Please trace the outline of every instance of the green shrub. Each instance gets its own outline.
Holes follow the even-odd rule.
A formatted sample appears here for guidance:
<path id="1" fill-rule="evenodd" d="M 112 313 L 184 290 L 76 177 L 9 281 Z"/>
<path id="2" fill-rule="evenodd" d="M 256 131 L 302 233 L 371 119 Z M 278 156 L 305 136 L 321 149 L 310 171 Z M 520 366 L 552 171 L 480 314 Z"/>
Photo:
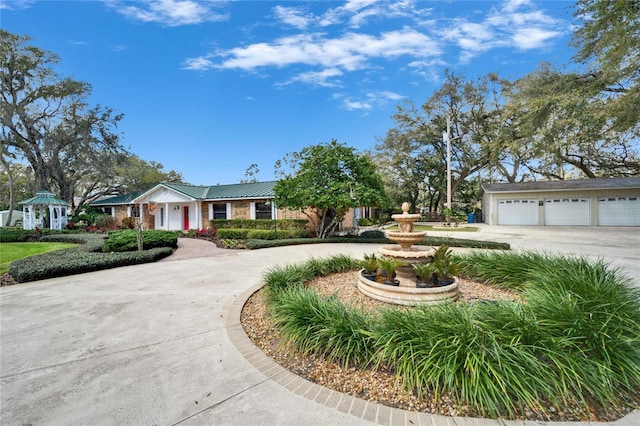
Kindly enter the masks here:
<path id="1" fill-rule="evenodd" d="M 218 229 L 217 234 L 220 239 L 231 239 L 246 240 L 250 231 L 249 229 L 229 228 L 224 228 L 222 229 Z"/>
<path id="2" fill-rule="evenodd" d="M 380 230 L 368 230 L 361 233 L 360 233 L 359 237 L 363 239 L 381 239 L 386 238 L 386 236 L 384 232 Z"/>
<path id="3" fill-rule="evenodd" d="M 372 219 L 368 218 L 361 218 L 363 219 L 359 219 L 358 224 L 361 226 L 371 226 L 375 223 L 374 222 Z"/>
<path id="4" fill-rule="evenodd" d="M 27 241 L 31 238 L 35 238 L 35 232 L 32 230 L 26 230 L 19 228 L 0 227 L 0 243 L 21 242 Z"/>
<path id="5" fill-rule="evenodd" d="M 121 230 L 109 234 L 108 238 L 104 243 L 103 252 L 121 252 L 134 251 L 138 250 L 138 235 L 139 231 L 133 230 Z M 161 247 L 177 248 L 177 237 L 175 233 L 171 231 L 155 230 L 150 230 L 146 231 L 142 231 L 143 245 L 144 250 Z"/>
<path id="6" fill-rule="evenodd" d="M 9 274 L 19 282 L 26 282 L 76 274 L 130 265 L 152 262 L 172 254 L 172 248 L 164 247 L 140 252 L 110 253 L 99 253 L 84 251 L 80 248 L 75 248 L 32 256 L 12 262 L 9 267 Z"/>
<path id="7" fill-rule="evenodd" d="M 275 233 L 273 229 L 269 230 L 255 229 L 257 230 L 250 230 L 247 234 L 247 239 L 269 240 L 280 239 L 285 239 L 304 238 L 308 236 L 308 232 L 306 229 L 290 230 L 278 230 Z"/>
<path id="8" fill-rule="evenodd" d="M 211 226 L 217 229 L 227 228 L 258 229 L 273 230 L 274 226 L 274 220 L 268 219 L 212 219 L 210 222 Z M 278 230 L 297 230 L 306 229 L 307 221 L 303 219 L 279 219 L 275 221 L 275 225 Z"/>

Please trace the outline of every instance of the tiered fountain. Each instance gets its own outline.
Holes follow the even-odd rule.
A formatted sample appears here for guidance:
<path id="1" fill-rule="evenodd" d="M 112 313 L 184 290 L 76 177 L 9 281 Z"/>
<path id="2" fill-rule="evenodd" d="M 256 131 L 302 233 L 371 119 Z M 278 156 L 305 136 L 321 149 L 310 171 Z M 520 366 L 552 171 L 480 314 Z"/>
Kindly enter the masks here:
<path id="1" fill-rule="evenodd" d="M 402 206 L 403 214 L 392 215 L 392 219 L 398 223 L 398 231 L 387 231 L 387 237 L 398 244 L 392 245 L 385 245 L 377 250 L 384 257 L 396 258 L 405 264 L 396 271 L 396 278 L 399 282 L 398 286 L 387 285 L 364 277 L 362 273 L 358 272 L 358 290 L 368 296 L 381 301 L 391 303 L 403 305 L 411 305 L 425 303 L 431 304 L 456 299 L 458 294 L 458 281 L 444 287 L 420 288 L 416 287 L 417 278 L 412 265 L 431 262 L 435 253 L 434 249 L 430 247 L 412 245 L 423 240 L 426 235 L 426 231 L 413 231 L 413 223 L 420 218 L 420 214 L 409 214 L 409 204 L 405 202 Z"/>

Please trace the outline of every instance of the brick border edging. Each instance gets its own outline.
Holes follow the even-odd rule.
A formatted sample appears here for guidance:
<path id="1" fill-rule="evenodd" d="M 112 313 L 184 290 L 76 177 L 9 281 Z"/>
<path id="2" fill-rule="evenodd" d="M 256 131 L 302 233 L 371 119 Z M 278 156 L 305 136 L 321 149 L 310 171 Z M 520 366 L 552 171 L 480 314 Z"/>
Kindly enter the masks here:
<path id="1" fill-rule="evenodd" d="M 245 359 L 268 378 L 274 381 L 289 391 L 327 407 L 379 425 L 434 426 L 523 426 L 538 425 L 561 426 L 636 426 L 640 424 L 640 410 L 636 410 L 613 423 L 601 422 L 543 422 L 444 416 L 398 409 L 375 403 L 335 391 L 309 381 L 291 372 L 278 364 L 255 345 L 246 334 L 240 322 L 241 312 L 246 302 L 254 293 L 262 288 L 264 284 L 260 283 L 249 288 L 234 299 L 225 317 L 225 322 L 227 333 L 231 341 Z"/>

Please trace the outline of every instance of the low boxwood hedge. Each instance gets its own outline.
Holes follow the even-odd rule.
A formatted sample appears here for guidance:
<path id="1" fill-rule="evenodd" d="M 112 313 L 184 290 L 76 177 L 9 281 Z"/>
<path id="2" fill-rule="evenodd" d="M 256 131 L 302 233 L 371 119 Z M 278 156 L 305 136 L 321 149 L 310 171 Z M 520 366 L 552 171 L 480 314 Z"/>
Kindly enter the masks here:
<path id="1" fill-rule="evenodd" d="M 4 243 L 17 242 L 27 242 L 36 240 L 36 235 L 35 230 L 27 230 L 15 227 L 0 227 L 0 242 Z M 73 234 L 73 231 L 65 230 L 60 230 L 42 229 L 41 232 L 42 236 L 55 235 L 66 235 Z"/>
<path id="2" fill-rule="evenodd" d="M 135 230 L 123 230 L 111 233 L 104 243 L 102 250 L 105 252 L 117 252 L 138 251 L 138 235 L 139 231 Z M 143 245 L 143 250 L 148 250 L 161 247 L 177 248 L 177 237 L 176 232 L 159 230 L 142 231 Z"/>
<path id="3" fill-rule="evenodd" d="M 17 282 L 27 282 L 88 272 L 130 265 L 152 262 L 172 254 L 172 249 L 168 247 L 155 248 L 150 250 L 132 252 L 112 253 L 104 253 L 85 251 L 80 247 L 42 254 L 14 261 L 9 265 L 9 273 Z"/>
<path id="4" fill-rule="evenodd" d="M 211 226 L 219 230 L 228 228 L 243 229 L 269 229 L 273 230 L 274 226 L 280 230 L 285 230 L 306 229 L 307 221 L 303 219 L 280 219 L 276 220 L 266 219 L 212 219 L 210 222 Z"/>
<path id="5" fill-rule="evenodd" d="M 251 229 L 227 228 L 222 229 L 218 229 L 217 234 L 220 239 L 229 239 L 242 240 L 246 240 Z"/>
<path id="6" fill-rule="evenodd" d="M 277 232 L 273 230 L 267 230 L 258 229 L 249 231 L 247 234 L 247 239 L 259 239 L 264 240 L 285 239 L 300 238 L 304 238 L 308 236 L 308 232 L 306 229 L 294 230 L 277 230 Z"/>

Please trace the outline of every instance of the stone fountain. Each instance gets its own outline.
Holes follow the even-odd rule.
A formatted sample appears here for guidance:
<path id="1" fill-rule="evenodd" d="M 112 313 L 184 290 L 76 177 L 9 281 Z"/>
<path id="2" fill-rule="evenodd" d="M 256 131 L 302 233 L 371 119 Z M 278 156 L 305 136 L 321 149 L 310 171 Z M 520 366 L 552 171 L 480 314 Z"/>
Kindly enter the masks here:
<path id="1" fill-rule="evenodd" d="M 358 290 L 368 296 L 381 301 L 391 303 L 403 305 L 411 305 L 425 303 L 438 303 L 448 300 L 456 300 L 458 293 L 458 281 L 444 287 L 420 288 L 416 287 L 417 278 L 412 265 L 431 262 L 435 253 L 433 248 L 425 246 L 413 246 L 418 242 L 422 241 L 426 235 L 426 231 L 414 231 L 414 223 L 420 218 L 420 214 L 409 214 L 410 205 L 405 202 L 402 206 L 403 213 L 392 215 L 392 219 L 398 223 L 398 231 L 387 231 L 387 238 L 397 243 L 393 245 L 386 245 L 378 249 L 379 254 L 383 257 L 398 259 L 405 264 L 396 271 L 396 278 L 399 282 L 399 286 L 391 286 L 366 278 L 362 273 L 358 272 Z"/>

